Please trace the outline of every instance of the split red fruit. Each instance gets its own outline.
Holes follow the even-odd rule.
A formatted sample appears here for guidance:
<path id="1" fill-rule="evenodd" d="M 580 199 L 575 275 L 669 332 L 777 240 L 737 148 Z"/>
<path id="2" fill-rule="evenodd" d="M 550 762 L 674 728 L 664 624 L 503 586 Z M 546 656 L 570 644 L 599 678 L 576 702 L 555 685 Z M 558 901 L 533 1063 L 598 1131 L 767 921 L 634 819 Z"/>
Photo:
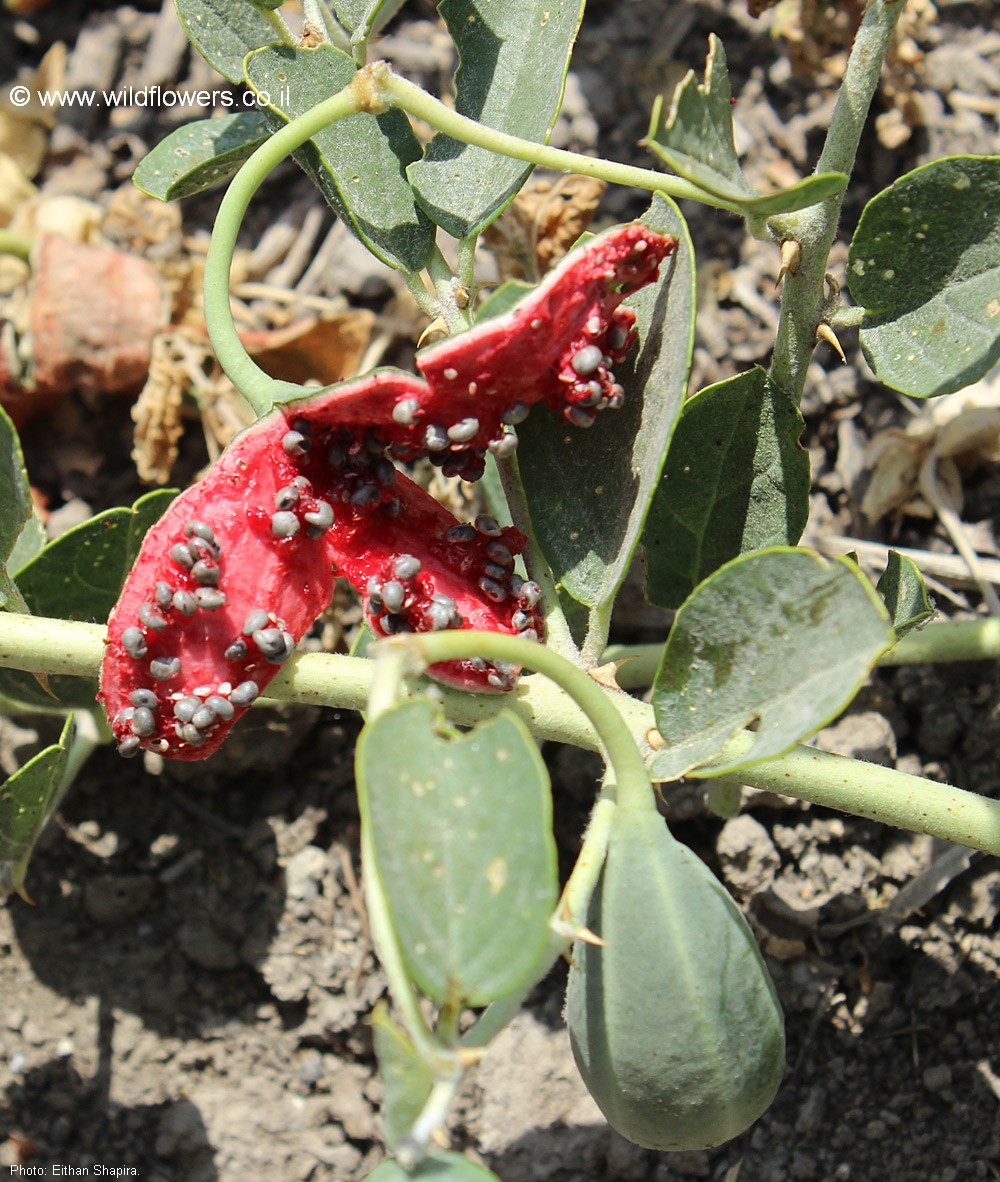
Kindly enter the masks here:
<path id="1" fill-rule="evenodd" d="M 514 427 L 537 401 L 545 401 L 579 426 L 590 426 L 598 410 L 620 406 L 623 394 L 611 368 L 623 359 L 634 337 L 632 313 L 618 306 L 625 295 L 655 278 L 659 262 L 676 248 L 676 241 L 637 224 L 609 231 L 572 255 L 512 311 L 425 351 L 416 361 L 426 380 L 395 370 L 381 370 L 279 407 L 237 438 L 201 481 L 181 495 L 147 535 L 111 618 L 100 691 L 123 756 L 147 749 L 177 759 L 202 759 L 215 751 L 330 601 L 335 575 L 343 575 L 362 593 L 368 622 L 377 635 L 458 628 L 500 631 L 536 641 L 544 636 L 539 588 L 515 574 L 515 559 L 525 545 L 523 535 L 484 516 L 463 525 L 392 463 L 426 457 L 447 473 L 478 480 L 488 447 L 503 457 L 517 445 Z M 470 689 L 501 692 L 513 686 L 518 668 L 473 658 L 432 667 L 434 677 Z"/>

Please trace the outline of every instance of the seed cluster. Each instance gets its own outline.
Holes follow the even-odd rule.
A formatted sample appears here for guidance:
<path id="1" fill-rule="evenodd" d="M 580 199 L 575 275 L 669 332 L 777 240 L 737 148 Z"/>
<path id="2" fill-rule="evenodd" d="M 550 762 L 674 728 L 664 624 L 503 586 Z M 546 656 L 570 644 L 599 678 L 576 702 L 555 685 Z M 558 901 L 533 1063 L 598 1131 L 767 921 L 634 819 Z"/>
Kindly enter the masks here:
<path id="1" fill-rule="evenodd" d="M 223 569 L 223 549 L 213 529 L 204 522 L 193 518 L 183 524 L 183 539 L 173 543 L 168 550 L 173 582 L 162 579 L 155 582 L 151 599 L 139 605 L 136 622 L 121 631 L 121 646 L 136 665 L 136 679 L 150 678 L 152 684 L 130 691 L 128 704 L 113 719 L 120 754 L 131 758 L 143 747 L 158 754 L 172 754 L 177 747 L 202 748 L 217 724 L 233 722 L 237 710 L 248 707 L 260 692 L 256 681 L 249 678 L 235 685 L 230 681 L 220 681 L 218 685 L 196 687 L 191 693 L 177 687 L 183 673 L 182 660 L 171 648 L 184 646 L 183 632 L 201 612 L 216 613 L 227 604 L 227 595 L 220 587 Z M 257 627 L 267 634 L 268 661 L 285 660 L 295 645 L 287 632 L 273 628 L 266 612 Z M 226 660 L 246 660 L 251 650 L 246 644 L 238 655 L 226 650 Z M 277 631 L 277 645 L 269 636 Z"/>

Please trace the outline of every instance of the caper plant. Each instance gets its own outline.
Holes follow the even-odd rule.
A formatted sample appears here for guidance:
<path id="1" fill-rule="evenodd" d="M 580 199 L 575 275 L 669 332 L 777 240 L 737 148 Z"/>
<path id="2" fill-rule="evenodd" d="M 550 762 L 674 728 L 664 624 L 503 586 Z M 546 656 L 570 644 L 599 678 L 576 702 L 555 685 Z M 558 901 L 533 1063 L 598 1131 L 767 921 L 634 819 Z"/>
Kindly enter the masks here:
<path id="1" fill-rule="evenodd" d="M 704 781 L 720 812 L 749 784 L 1000 854 L 1000 805 L 968 792 L 801 745 L 848 705 L 875 665 L 998 655 L 997 621 L 936 622 L 917 567 L 895 554 L 875 587 L 848 556 L 831 562 L 797 544 L 807 521 L 809 477 L 799 406 L 814 345 L 853 322 L 878 379 L 917 398 L 954 391 L 980 378 L 1000 355 L 995 278 L 1000 242 L 1000 158 L 957 156 L 916 169 L 869 202 L 850 244 L 850 307 L 825 278 L 862 130 L 903 0 L 875 0 L 864 12 L 815 174 L 776 194 L 755 193 L 735 156 L 725 52 L 713 36 L 703 77 L 691 73 L 653 109 L 646 143 L 659 168 L 637 168 L 548 146 L 584 5 L 577 0 L 501 5 L 445 0 L 439 5 L 460 59 L 452 107 L 368 54 L 370 40 L 401 5 L 383 0 L 308 0 L 300 39 L 268 0 L 175 0 L 190 41 L 221 73 L 256 96 L 257 110 L 184 125 L 152 150 L 134 177 L 143 190 L 170 201 L 228 179 L 206 260 L 205 312 L 217 359 L 259 418 L 181 497 L 156 492 L 46 544 L 33 514 L 17 436 L 3 420 L 0 616 L 0 690 L 8 706 L 65 712 L 64 734 L 0 789 L 0 867 L 5 888 L 22 890 L 33 843 L 91 748 L 113 738 L 121 754 L 206 759 L 245 713 L 279 700 L 367 711 L 356 755 L 366 906 L 391 997 L 372 1014 L 375 1050 L 384 1076 L 387 1159 L 369 1178 L 494 1179 L 494 1174 L 441 1146 L 450 1105 L 466 1073 L 561 955 L 571 960 L 565 1017 L 581 1075 L 612 1126 L 639 1145 L 662 1150 L 716 1146 L 745 1130 L 771 1103 L 785 1066 L 782 1011 L 751 931 L 723 887 L 668 829 L 657 804 L 681 778 Z M 418 375 L 385 368 L 321 390 L 274 380 L 247 355 L 229 311 L 229 271 L 242 220 L 261 182 L 292 153 L 358 239 L 401 278 L 443 338 L 417 354 Z M 687 396 L 695 304 L 693 252 L 678 197 L 725 210 L 782 253 L 781 313 L 771 363 Z M 585 240 L 536 287 L 506 286 L 480 300 L 475 269 L 478 237 L 514 198 L 536 164 L 651 193 L 643 218 Z M 600 751 L 607 767 L 572 873 L 559 883 L 541 739 Z M 295 653 L 295 646 L 329 602 L 335 575 L 358 588 L 373 644 L 365 656 Z M 648 601 L 674 613 L 662 646 L 608 648 L 611 609 L 638 547 L 644 549 Z M 417 458 L 473 482 L 490 472 L 490 512 L 459 522 L 405 474 Z M 412 124 L 434 133 L 422 148 Z"/>

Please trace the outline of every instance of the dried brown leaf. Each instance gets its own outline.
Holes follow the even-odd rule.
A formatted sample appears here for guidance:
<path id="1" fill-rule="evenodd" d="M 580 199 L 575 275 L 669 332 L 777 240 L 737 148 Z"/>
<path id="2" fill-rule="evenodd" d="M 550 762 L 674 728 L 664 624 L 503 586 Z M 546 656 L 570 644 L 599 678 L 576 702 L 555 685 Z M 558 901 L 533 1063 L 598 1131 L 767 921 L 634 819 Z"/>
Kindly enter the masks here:
<path id="1" fill-rule="evenodd" d="M 156 336 L 152 343 L 148 378 L 131 412 L 135 424 L 133 456 L 140 479 L 148 483 L 162 485 L 168 481 L 178 454 L 177 444 L 182 434 L 181 409 L 184 394 L 190 382 L 182 359 L 178 356 L 174 334 L 163 333 Z"/>
<path id="2" fill-rule="evenodd" d="M 581 176 L 558 176 L 535 173 L 501 217 L 486 230 L 484 238 L 496 255 L 501 279 L 520 279 L 535 283 L 567 252 L 590 225 L 606 186 L 603 181 Z"/>

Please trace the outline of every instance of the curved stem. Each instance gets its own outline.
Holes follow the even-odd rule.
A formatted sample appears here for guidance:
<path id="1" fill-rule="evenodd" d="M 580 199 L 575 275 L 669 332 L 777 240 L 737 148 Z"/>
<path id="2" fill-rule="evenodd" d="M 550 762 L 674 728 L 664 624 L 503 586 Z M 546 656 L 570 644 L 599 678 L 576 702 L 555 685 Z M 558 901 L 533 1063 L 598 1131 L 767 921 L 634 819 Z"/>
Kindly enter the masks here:
<path id="1" fill-rule="evenodd" d="M 534 143 L 484 126 L 450 109 L 417 86 L 395 74 L 383 62 L 373 62 L 367 69 L 369 79 L 385 104 L 398 107 L 438 130 L 463 142 L 479 146 L 500 154 L 560 171 L 571 172 L 649 191 L 666 193 L 676 198 L 689 198 L 714 207 L 738 213 L 739 208 L 678 177 Z"/>
<path id="2" fill-rule="evenodd" d="M 624 808 L 655 809 L 655 803 L 644 761 L 634 738 L 607 693 L 584 672 L 556 653 L 536 643 L 497 633 L 461 630 L 400 636 L 394 643 L 417 652 L 428 665 L 452 660 L 478 657 L 522 666 L 543 674 L 570 696 L 593 723 L 615 777 L 619 805 Z"/>
<path id="3" fill-rule="evenodd" d="M 239 230 L 251 199 L 270 172 L 287 156 L 332 122 L 362 109 L 351 85 L 337 94 L 313 107 L 277 131 L 252 154 L 232 179 L 221 202 L 205 263 L 204 296 L 206 321 L 213 348 L 223 369 L 258 414 L 266 413 L 277 398 L 291 389 L 298 393 L 300 388 L 275 381 L 251 359 L 238 335 L 232 316 L 229 289 L 231 264 Z"/>

